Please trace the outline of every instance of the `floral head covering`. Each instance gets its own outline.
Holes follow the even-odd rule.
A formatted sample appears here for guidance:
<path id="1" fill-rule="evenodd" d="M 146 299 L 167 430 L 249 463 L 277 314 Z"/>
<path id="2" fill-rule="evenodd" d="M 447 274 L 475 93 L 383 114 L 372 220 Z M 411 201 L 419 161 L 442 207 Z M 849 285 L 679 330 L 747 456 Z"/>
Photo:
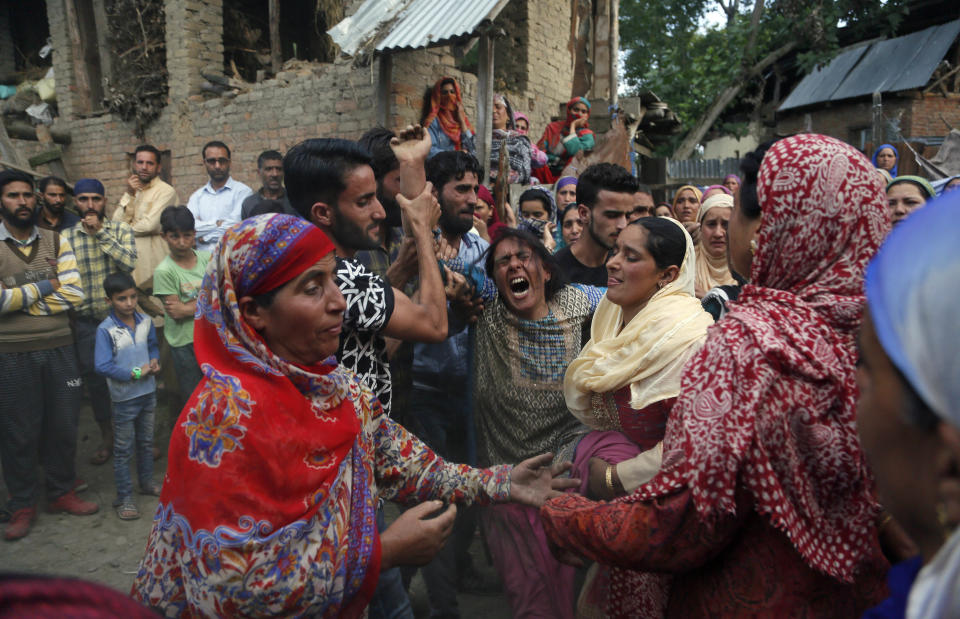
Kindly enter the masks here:
<path id="1" fill-rule="evenodd" d="M 354 405 L 361 391 L 354 375 L 338 366 L 335 357 L 307 368 L 278 357 L 243 317 L 238 300 L 278 288 L 333 251 L 333 244 L 318 228 L 300 218 L 274 214 L 249 218 L 229 228 L 214 251 L 198 297 L 194 346 L 204 377 L 180 415 L 170 442 L 167 473 L 147 551 L 133 588 L 134 597 L 148 605 L 184 603 L 173 595 L 191 570 L 190 615 L 246 615 L 251 603 L 266 614 L 280 614 L 284 600 L 302 597 L 316 601 L 310 609 L 320 615 L 337 615 L 356 604 L 366 607 L 379 574 L 379 548 L 375 528 L 376 498 L 372 492 L 372 465 L 364 463 L 354 448 L 362 426 Z M 251 582 L 233 596 L 221 583 L 247 575 Z M 309 535 L 311 552 L 302 554 L 288 541 Z M 268 597 L 279 597 L 275 607 Z"/>

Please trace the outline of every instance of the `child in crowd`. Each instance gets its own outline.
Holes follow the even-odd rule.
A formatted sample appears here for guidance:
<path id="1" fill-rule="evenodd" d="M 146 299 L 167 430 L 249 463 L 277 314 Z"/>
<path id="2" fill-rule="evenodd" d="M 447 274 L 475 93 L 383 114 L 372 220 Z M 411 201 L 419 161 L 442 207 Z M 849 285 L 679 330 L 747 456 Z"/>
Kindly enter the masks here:
<path id="1" fill-rule="evenodd" d="M 165 313 L 164 336 L 170 346 L 175 371 L 179 385 L 180 404 L 184 404 L 203 377 L 193 350 L 193 329 L 196 300 L 210 256 L 209 252 L 194 250 L 195 234 L 195 221 L 193 215 L 186 206 L 170 206 L 162 212 L 160 220 L 162 235 L 169 249 L 169 254 L 157 267 L 154 273 L 154 294 L 163 301 Z"/>
<path id="2" fill-rule="evenodd" d="M 153 482 L 153 433 L 156 402 L 156 384 L 154 375 L 159 373 L 159 352 L 155 330 L 151 319 L 136 310 L 138 294 L 133 279 L 129 273 L 118 272 L 107 276 L 102 284 L 111 308 L 110 315 L 100 323 L 97 330 L 95 350 L 95 370 L 106 377 L 112 402 L 112 420 L 114 432 L 114 473 L 117 496 L 114 504 L 118 517 L 123 520 L 139 519 L 140 514 L 133 500 L 133 490 L 129 467 L 131 455 L 135 447 L 137 470 L 141 494 L 159 496 L 161 487 Z"/>

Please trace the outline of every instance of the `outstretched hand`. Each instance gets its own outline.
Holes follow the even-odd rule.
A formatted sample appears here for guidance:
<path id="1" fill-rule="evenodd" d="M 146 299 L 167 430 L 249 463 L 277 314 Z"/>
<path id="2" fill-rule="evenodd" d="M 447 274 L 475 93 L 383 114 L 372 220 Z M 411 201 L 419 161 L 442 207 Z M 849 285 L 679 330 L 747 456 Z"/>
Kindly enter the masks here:
<path id="1" fill-rule="evenodd" d="M 553 458 L 553 453 L 547 453 L 527 459 L 521 462 L 514 467 L 511 474 L 511 501 L 538 508 L 551 498 L 562 496 L 562 491 L 580 487 L 580 479 L 560 477 L 572 468 L 572 463 L 566 462 L 551 466 Z"/>
<path id="2" fill-rule="evenodd" d="M 452 503 L 438 515 L 434 514 L 444 506 L 442 501 L 435 500 L 422 503 L 404 512 L 380 535 L 381 547 L 381 571 L 399 565 L 424 565 L 430 562 L 439 551 L 452 532 L 457 509 Z"/>
<path id="3" fill-rule="evenodd" d="M 409 125 L 399 133 L 399 136 L 392 138 L 390 144 L 394 154 L 400 162 L 408 162 L 415 161 L 422 162 L 426 160 L 432 145 L 432 141 L 429 132 L 418 124 L 416 125 Z"/>

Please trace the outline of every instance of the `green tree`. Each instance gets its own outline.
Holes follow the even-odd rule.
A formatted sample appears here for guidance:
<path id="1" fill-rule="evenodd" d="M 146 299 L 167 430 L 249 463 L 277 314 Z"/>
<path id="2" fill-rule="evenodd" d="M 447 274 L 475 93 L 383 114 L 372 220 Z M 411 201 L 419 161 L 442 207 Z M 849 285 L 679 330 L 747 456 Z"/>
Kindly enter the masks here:
<path id="1" fill-rule="evenodd" d="M 621 0 L 620 44 L 625 55 L 624 80 L 629 90 L 650 89 L 667 101 L 681 120 L 683 131 L 671 145 L 674 158 L 687 158 L 729 106 L 762 87 L 762 74 L 777 61 L 794 52 L 804 72 L 831 58 L 837 52 L 839 29 L 844 27 L 850 40 L 894 33 L 904 12 L 903 0 L 759 0 L 755 1 L 724 0 Z M 724 24 L 701 28 L 706 13 L 721 10 L 727 16 Z"/>

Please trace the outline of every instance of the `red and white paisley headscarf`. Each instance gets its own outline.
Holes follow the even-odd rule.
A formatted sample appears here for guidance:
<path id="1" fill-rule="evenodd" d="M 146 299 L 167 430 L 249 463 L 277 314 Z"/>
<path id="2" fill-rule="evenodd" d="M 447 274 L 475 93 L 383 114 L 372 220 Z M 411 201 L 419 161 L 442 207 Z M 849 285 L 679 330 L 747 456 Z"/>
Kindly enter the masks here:
<path id="1" fill-rule="evenodd" d="M 668 421 L 661 474 L 624 501 L 650 500 L 689 487 L 699 516 L 708 522 L 735 510 L 735 488 L 743 482 L 753 497 L 754 508 L 787 536 L 808 565 L 839 580 L 852 582 L 857 567 L 870 551 L 877 505 L 856 432 L 855 335 L 862 316 L 864 271 L 890 227 L 881 181 L 869 161 L 851 146 L 828 136 L 803 134 L 777 141 L 764 156 L 759 172 L 757 191 L 762 214 L 750 282 L 725 317 L 709 330 L 706 345 L 686 364 L 680 395 Z M 629 595 L 628 575 L 622 571 L 614 575 L 614 594 Z"/>

